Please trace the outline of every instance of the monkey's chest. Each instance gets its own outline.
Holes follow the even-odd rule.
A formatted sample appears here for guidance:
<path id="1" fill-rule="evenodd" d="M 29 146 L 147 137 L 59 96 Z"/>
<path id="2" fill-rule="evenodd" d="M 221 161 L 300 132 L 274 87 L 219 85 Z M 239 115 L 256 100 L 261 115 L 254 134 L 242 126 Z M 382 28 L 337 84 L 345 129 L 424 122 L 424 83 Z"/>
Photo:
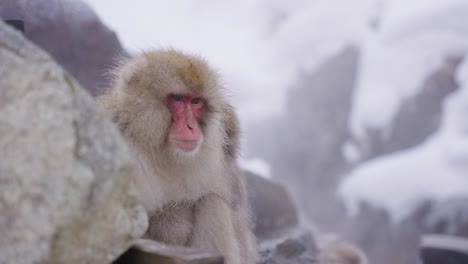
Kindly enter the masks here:
<path id="1" fill-rule="evenodd" d="M 145 236 L 145 237 L 170 244 L 181 245 L 186 245 L 190 239 L 193 227 L 194 219 L 194 205 L 182 204 L 184 205 L 176 205 L 166 206 L 158 212 L 150 216 L 149 223 L 149 227 Z"/>

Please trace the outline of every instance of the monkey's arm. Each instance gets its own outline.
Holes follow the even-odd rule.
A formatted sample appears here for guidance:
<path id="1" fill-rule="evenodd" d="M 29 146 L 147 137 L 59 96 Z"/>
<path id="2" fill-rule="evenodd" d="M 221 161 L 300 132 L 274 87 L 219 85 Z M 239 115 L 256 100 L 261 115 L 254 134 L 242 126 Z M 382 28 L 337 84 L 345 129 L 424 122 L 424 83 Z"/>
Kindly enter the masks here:
<path id="1" fill-rule="evenodd" d="M 239 246 L 243 263 L 255 263 L 257 259 L 257 250 L 255 237 L 252 231 L 253 229 L 253 225 L 251 220 L 250 209 L 247 192 L 245 175 L 241 173 L 235 162 L 231 160 L 230 165 L 230 176 L 232 191 L 234 194 L 231 205 L 231 209 L 234 226 L 234 231 L 237 236 L 237 241 L 240 241 Z"/>
<path id="2" fill-rule="evenodd" d="M 234 230 L 237 237 L 237 241 L 240 241 L 239 246 L 241 255 L 242 263 L 255 263 L 257 259 L 257 253 L 256 240 L 254 235 L 251 230 L 247 217 L 245 210 L 233 210 L 234 226 Z"/>
<path id="3" fill-rule="evenodd" d="M 210 194 L 201 199 L 195 207 L 194 215 L 195 219 L 191 239 L 189 245 L 198 248 L 213 249 L 218 251 L 224 255 L 226 264 L 251 264 L 242 261 L 239 242 L 234 227 L 234 221 L 232 209 L 228 205 L 221 197 L 215 194 Z"/>
<path id="4" fill-rule="evenodd" d="M 187 243 L 192 230 L 192 210 L 191 206 L 185 205 L 180 205 L 176 206 L 168 206 L 164 208 L 159 212 L 150 214 L 149 221 L 149 227 L 144 237 L 151 239 L 167 243 L 167 244 L 184 245 Z"/>

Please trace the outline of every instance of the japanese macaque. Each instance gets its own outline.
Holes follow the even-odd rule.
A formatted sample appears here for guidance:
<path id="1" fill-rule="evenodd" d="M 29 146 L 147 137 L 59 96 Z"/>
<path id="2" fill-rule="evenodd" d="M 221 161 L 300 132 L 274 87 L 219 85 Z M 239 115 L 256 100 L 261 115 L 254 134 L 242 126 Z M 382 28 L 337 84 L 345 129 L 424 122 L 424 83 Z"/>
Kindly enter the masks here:
<path id="1" fill-rule="evenodd" d="M 250 227 L 245 181 L 236 164 L 239 142 L 239 124 L 234 110 L 226 101 L 216 73 L 202 59 L 173 50 L 148 51 L 136 57 L 124 60 L 115 71 L 112 87 L 97 99 L 112 118 L 125 138 L 138 165 L 138 170 L 134 177 L 134 182 L 140 201 L 146 209 L 150 217 L 150 225 L 145 237 L 172 244 L 181 245 L 217 251 L 224 255 L 226 264 L 254 264 L 256 259 L 256 243 Z"/>

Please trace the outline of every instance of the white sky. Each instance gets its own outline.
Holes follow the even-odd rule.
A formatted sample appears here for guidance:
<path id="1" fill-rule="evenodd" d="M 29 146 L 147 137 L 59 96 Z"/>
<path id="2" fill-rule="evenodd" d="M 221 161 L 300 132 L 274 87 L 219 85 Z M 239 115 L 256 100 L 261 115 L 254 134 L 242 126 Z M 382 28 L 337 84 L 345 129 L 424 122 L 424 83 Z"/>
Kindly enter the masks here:
<path id="1" fill-rule="evenodd" d="M 185 0 L 163 1 L 155 1 L 135 0 L 129 1 L 87 0 L 106 24 L 116 32 L 126 48 L 133 52 L 156 47 L 172 47 L 203 56 L 222 74 L 224 84 L 232 93 L 231 101 L 237 106 L 243 120 L 259 118 L 272 113 L 280 111 L 283 98 L 285 77 L 270 60 L 271 46 L 265 38 L 267 15 L 263 13 L 256 13 L 258 1 L 218 1 L 214 0 L 194 1 Z"/>

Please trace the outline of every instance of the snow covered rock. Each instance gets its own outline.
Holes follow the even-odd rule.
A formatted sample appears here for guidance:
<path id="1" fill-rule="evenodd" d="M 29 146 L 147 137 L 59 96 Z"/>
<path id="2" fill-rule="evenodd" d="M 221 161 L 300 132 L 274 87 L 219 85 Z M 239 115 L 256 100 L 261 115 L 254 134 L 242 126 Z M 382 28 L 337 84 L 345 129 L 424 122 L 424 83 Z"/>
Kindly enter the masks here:
<path id="1" fill-rule="evenodd" d="M 417 146 L 423 142 L 440 127 L 442 120 L 442 113 L 443 103 L 447 96 L 458 89 L 458 85 L 455 79 L 456 71 L 461 59 L 458 55 L 451 57 L 447 57 L 444 62 L 419 85 L 419 92 L 413 96 L 405 99 L 401 104 L 400 108 L 396 112 L 391 123 L 390 128 L 367 128 L 366 135 L 361 141 L 357 140 L 359 147 L 359 161 L 361 162 Z"/>
<path id="2" fill-rule="evenodd" d="M 386 1 L 381 27 L 368 41 L 364 49 L 350 127 L 359 149 L 358 153 L 362 162 L 346 178 L 340 187 L 340 192 L 351 214 L 358 219 L 353 223 L 364 227 L 356 237 L 364 244 L 379 244 L 388 252 L 397 252 L 408 257 L 391 263 L 415 263 L 417 257 L 414 252 L 421 235 L 425 232 L 462 232 L 466 226 L 460 206 L 456 206 L 455 200 L 466 200 L 468 196 L 467 159 L 467 115 L 468 98 L 467 94 L 468 72 L 466 56 L 468 52 L 467 24 L 462 21 L 468 13 L 467 1 L 454 0 L 414 1 Z M 379 255 L 378 249 L 369 248 L 375 256 Z M 365 237 L 365 231 L 372 233 L 372 237 Z M 387 232 L 390 240 L 379 234 Z M 380 258 L 372 259 L 382 263 Z M 372 219 L 376 215 L 382 218 Z"/>
<path id="3" fill-rule="evenodd" d="M 128 247 L 132 239 L 143 235 L 147 225 L 147 218 L 143 208 L 137 204 L 136 198 L 130 194 L 131 178 L 133 168 L 124 143 L 110 121 L 99 111 L 91 97 L 65 72 L 48 56 L 10 27 L 0 21 L 0 147 L 2 154 L 0 161 L 0 263 L 109 263 Z"/>
<path id="4" fill-rule="evenodd" d="M 468 154 L 466 150 L 468 120 L 466 119 L 468 100 L 468 62 L 464 61 L 455 71 L 454 78 L 460 88 L 448 96 L 444 102 L 440 128 L 423 143 L 411 149 L 369 161 L 356 168 L 342 184 L 340 188 L 340 192 L 352 215 L 360 214 L 359 209 L 362 204 L 366 204 L 374 208 L 385 210 L 394 225 L 409 219 L 419 219 L 419 225 L 424 226 L 423 221 L 435 222 L 441 222 L 443 218 L 439 212 L 445 211 L 447 219 L 458 211 L 455 206 L 448 206 L 449 202 L 455 199 L 467 200 L 468 196 L 468 182 L 466 161 Z M 425 207 L 429 205 L 428 211 L 424 215 L 432 220 L 415 217 L 420 209 Z M 441 204 L 445 205 L 444 210 L 439 209 Z M 456 210 L 449 213 L 449 208 Z M 465 225 L 462 221 L 458 223 Z"/>

